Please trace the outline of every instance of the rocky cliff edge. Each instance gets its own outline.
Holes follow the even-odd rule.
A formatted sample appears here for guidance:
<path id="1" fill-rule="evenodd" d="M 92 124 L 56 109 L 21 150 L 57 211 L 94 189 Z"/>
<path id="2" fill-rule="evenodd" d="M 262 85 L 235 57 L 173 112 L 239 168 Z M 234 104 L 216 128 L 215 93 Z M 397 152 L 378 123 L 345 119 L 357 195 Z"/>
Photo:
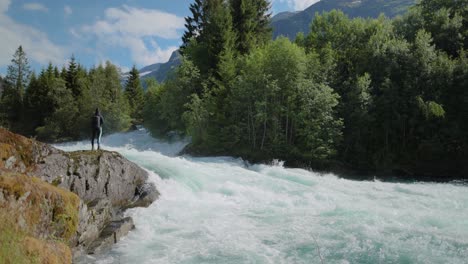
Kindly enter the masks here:
<path id="1" fill-rule="evenodd" d="M 0 236 L 0 242 L 16 240 L 21 246 L 18 255 L 23 256 L 25 252 L 41 263 L 69 263 L 71 251 L 76 260 L 84 253 L 89 254 L 102 253 L 134 227 L 132 218 L 123 218 L 122 214 L 125 209 L 136 207 L 147 207 L 160 196 L 154 184 L 148 182 L 148 173 L 116 152 L 100 151 L 88 151 L 64 152 L 49 145 L 14 134 L 0 127 L 0 222 L 11 224 L 0 224 L 1 233 L 6 237 Z M 4 250 L 13 251 L 0 247 L 0 261 Z M 47 252 L 48 248 L 59 248 L 52 252 Z M 42 258 L 46 256 L 50 257 L 47 261 Z"/>

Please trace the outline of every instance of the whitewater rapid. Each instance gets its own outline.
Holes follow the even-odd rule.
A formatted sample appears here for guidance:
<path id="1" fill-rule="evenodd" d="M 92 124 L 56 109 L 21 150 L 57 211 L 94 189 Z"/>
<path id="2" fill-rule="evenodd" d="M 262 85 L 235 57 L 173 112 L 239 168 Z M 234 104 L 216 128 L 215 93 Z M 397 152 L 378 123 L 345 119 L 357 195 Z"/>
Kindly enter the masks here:
<path id="1" fill-rule="evenodd" d="M 392 183 L 376 181 L 355 181 L 343 179 L 330 174 L 324 175 L 300 169 L 286 169 L 279 164 L 271 165 L 251 165 L 241 160 L 228 157 L 198 158 L 176 155 L 188 142 L 182 141 L 167 143 L 152 138 L 143 130 L 122 134 L 115 134 L 103 138 L 103 148 L 118 152 L 147 170 L 161 194 L 160 198 L 148 208 L 131 209 L 125 213 L 134 218 L 136 229 L 115 245 L 108 254 L 101 256 L 89 256 L 85 263 L 132 263 L 136 264 L 157 263 L 424 263 L 468 263 L 468 186 L 463 184 L 419 183 Z M 56 146 L 67 151 L 89 149 L 89 142 L 78 142 Z"/>

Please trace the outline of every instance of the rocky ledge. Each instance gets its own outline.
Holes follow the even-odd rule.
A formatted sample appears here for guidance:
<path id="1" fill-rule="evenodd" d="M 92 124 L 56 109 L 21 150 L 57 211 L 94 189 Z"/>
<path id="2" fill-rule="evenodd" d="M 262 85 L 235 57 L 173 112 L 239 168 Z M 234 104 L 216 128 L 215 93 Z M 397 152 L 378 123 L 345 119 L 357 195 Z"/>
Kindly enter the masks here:
<path id="1" fill-rule="evenodd" d="M 147 181 L 148 175 L 145 171 L 116 152 L 100 151 L 88 151 L 64 152 L 49 145 L 25 138 L 0 128 L 0 218 L 12 219 L 14 229 L 28 237 L 47 243 L 58 240 L 70 248 L 75 259 L 84 254 L 102 253 L 134 227 L 132 219 L 123 217 L 123 210 L 134 207 L 147 207 L 158 198 L 159 194 L 155 186 Z M 69 258 L 61 258 L 59 253 L 59 263 L 67 263 Z M 32 213 L 32 208 L 41 208 Z M 0 237 L 0 241 L 4 240 L 9 238 Z M 2 252 L 0 247 L 0 261 Z M 41 185 L 42 189 L 35 186 Z"/>

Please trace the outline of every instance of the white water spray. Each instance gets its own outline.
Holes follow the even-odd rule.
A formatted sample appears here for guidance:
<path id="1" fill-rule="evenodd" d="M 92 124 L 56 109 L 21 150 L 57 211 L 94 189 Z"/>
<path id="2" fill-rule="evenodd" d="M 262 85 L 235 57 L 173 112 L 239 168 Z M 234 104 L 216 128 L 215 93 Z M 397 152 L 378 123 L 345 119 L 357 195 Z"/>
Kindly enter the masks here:
<path id="1" fill-rule="evenodd" d="M 161 194 L 160 199 L 147 208 L 132 209 L 126 213 L 134 218 L 136 229 L 116 245 L 108 255 L 89 257 L 86 263 L 318 263 L 406 263 L 467 263 L 468 255 L 468 186 L 453 184 L 419 183 L 411 184 L 345 180 L 332 175 L 323 175 L 300 169 L 286 169 L 279 164 L 271 166 L 263 165 L 249 165 L 241 160 L 227 157 L 207 158 L 177 157 L 177 153 L 185 146 L 186 142 L 165 143 L 152 138 L 143 130 L 124 134 L 117 134 L 103 138 L 103 149 L 117 151 L 149 171 Z M 90 149 L 90 142 L 81 142 L 57 146 L 65 150 Z"/>

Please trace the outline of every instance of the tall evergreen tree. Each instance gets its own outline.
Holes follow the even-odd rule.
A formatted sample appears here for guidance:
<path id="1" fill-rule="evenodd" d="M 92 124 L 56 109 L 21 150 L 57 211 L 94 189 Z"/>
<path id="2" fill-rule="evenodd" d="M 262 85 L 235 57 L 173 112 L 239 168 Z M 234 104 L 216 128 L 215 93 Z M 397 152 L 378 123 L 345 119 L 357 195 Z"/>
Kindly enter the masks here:
<path id="1" fill-rule="evenodd" d="M 79 96 L 81 93 L 80 87 L 78 82 L 78 78 L 79 66 L 76 62 L 75 56 L 73 54 L 69 62 L 66 74 L 66 87 L 70 90 L 71 90 L 74 97 Z"/>
<path id="2" fill-rule="evenodd" d="M 207 2 L 205 14 L 207 18 L 207 22 L 201 36 L 203 43 L 206 47 L 207 55 L 206 59 L 208 70 L 211 74 L 214 74 L 215 78 L 219 78 L 218 70 L 219 64 L 223 55 L 234 50 L 235 35 L 232 26 L 232 20 L 229 8 L 223 0 L 212 0 Z"/>
<path id="3" fill-rule="evenodd" d="M 21 46 L 19 46 L 15 53 L 11 62 L 7 69 L 7 74 L 5 78 L 6 85 L 2 94 L 2 111 L 10 123 L 11 124 L 19 121 L 21 117 L 23 108 L 23 99 L 25 90 L 28 85 L 30 73 L 31 73 L 30 68 L 26 54 Z"/>
<path id="4" fill-rule="evenodd" d="M 67 68 L 64 66 L 63 66 L 60 72 L 60 78 L 65 81 L 67 80 Z"/>
<path id="5" fill-rule="evenodd" d="M 5 84 L 4 85 L 4 81 L 1 75 L 0 77 L 0 98 L 1 98 Z"/>
<path id="6" fill-rule="evenodd" d="M 34 74 L 31 75 L 30 81 L 25 96 L 25 110 L 26 114 L 25 121 L 26 125 L 24 133 L 29 134 L 34 134 L 37 127 L 45 126 L 46 122 L 46 118 L 50 117 L 60 105 L 57 103 L 61 100 L 54 98 L 55 91 L 58 85 L 57 80 L 60 80 L 60 85 L 65 82 L 59 78 L 55 77 L 55 69 L 50 62 L 48 68 L 42 70 L 38 77 Z"/>
<path id="7" fill-rule="evenodd" d="M 258 45 L 267 43 L 271 38 L 271 28 L 269 24 L 271 13 L 269 13 L 270 5 L 269 1 L 265 0 L 230 0 L 230 5 L 233 23 L 233 27 L 237 37 L 236 42 L 236 49 L 242 54 L 246 54 L 254 47 Z"/>
<path id="8" fill-rule="evenodd" d="M 129 103 L 130 109 L 130 113 L 131 117 L 138 120 L 142 118 L 142 109 L 144 105 L 144 91 L 141 84 L 140 79 L 139 72 L 134 64 L 129 74 L 125 87 L 125 95 Z"/>
<path id="9" fill-rule="evenodd" d="M 233 30 L 231 13 L 228 3 L 223 0 L 201 0 L 195 2 L 191 7 L 192 17 L 187 18 L 186 33 L 184 36 L 183 53 L 186 57 L 193 61 L 195 65 L 200 69 L 201 74 L 206 77 L 213 76 L 217 79 L 220 79 L 218 71 L 222 56 L 230 52 L 234 51 L 235 38 L 235 34 Z"/>
<path id="10" fill-rule="evenodd" d="M 54 72 L 55 78 L 60 78 L 60 72 L 57 66 L 54 67 Z"/>
<path id="11" fill-rule="evenodd" d="M 192 14 L 192 16 L 185 17 L 185 21 L 186 21 L 185 25 L 186 29 L 182 38 L 183 43 L 180 48 L 182 55 L 184 52 L 185 48 L 189 45 L 191 41 L 196 40 L 200 37 L 204 24 L 204 8 L 205 0 L 195 0 L 195 2 L 190 5 L 189 9 Z"/>

